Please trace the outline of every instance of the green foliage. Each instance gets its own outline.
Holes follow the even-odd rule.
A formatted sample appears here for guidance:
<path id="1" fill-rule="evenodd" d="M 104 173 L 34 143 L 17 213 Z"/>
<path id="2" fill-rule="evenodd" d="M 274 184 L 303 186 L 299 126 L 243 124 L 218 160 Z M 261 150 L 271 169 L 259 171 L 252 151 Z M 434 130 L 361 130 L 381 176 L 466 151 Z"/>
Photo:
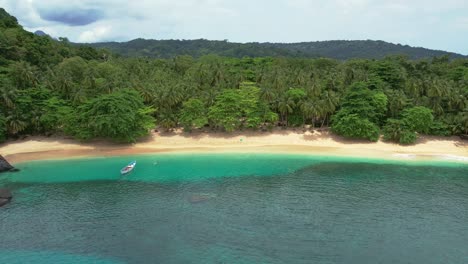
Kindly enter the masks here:
<path id="1" fill-rule="evenodd" d="M 342 109 L 346 109 L 347 113 L 356 114 L 362 118 L 367 119 L 372 122 L 377 124 L 381 123 L 385 115 L 387 108 L 387 98 L 385 94 L 381 92 L 377 91 L 372 91 L 367 87 L 367 83 L 361 82 L 357 82 L 350 86 L 349 91 L 344 98 L 342 104 Z"/>
<path id="2" fill-rule="evenodd" d="M 405 121 L 397 119 L 388 119 L 386 124 L 383 128 L 384 141 L 385 140 L 398 142 L 401 144 L 411 144 L 415 142 L 417 138 L 416 133 L 408 128 L 408 127 Z"/>
<path id="3" fill-rule="evenodd" d="M 364 139 L 372 141 L 378 141 L 379 137 L 379 128 L 375 124 L 371 122 L 367 119 L 362 118 L 356 114 L 349 114 L 344 116 L 335 122 L 332 128 L 332 131 L 340 135 L 351 138 L 358 139 Z"/>
<path id="4" fill-rule="evenodd" d="M 288 123 L 287 121 L 288 126 L 294 127 L 298 127 L 304 124 L 304 118 L 300 113 L 296 112 L 288 116 Z"/>
<path id="5" fill-rule="evenodd" d="M 77 50 L 77 56 L 82 58 L 86 60 L 90 60 L 99 59 L 100 55 L 97 50 L 91 47 L 81 45 L 83 46 L 79 46 Z"/>
<path id="6" fill-rule="evenodd" d="M 62 131 L 68 116 L 72 113 L 72 108 L 66 103 L 68 102 L 57 97 L 52 97 L 44 101 L 42 111 L 43 113 L 40 119 L 41 124 L 45 131 L 50 132 L 55 132 Z"/>
<path id="7" fill-rule="evenodd" d="M 22 61 L 18 62 L 16 62 L 11 64 L 10 69 L 10 73 L 11 79 L 18 89 L 32 88 L 37 82 L 36 71 L 37 71 L 36 67 L 31 66 L 28 62 Z"/>
<path id="8" fill-rule="evenodd" d="M 16 18 L 10 15 L 6 12 L 4 8 L 0 8 L 0 28 L 10 28 L 17 27 L 19 26 Z"/>
<path id="9" fill-rule="evenodd" d="M 468 135 L 468 109 L 465 110 L 460 112 L 455 115 L 449 115 L 443 120 L 448 124 L 450 131 L 451 129 L 452 134 L 463 134 Z"/>
<path id="10" fill-rule="evenodd" d="M 351 86 L 349 91 L 343 100 L 342 107 L 333 118 L 333 123 L 332 130 L 338 134 L 347 137 L 365 139 L 372 141 L 377 141 L 379 137 L 379 128 L 377 124 L 379 124 L 383 121 L 387 107 L 387 98 L 385 94 L 377 90 L 371 91 L 365 82 L 356 82 Z"/>
<path id="11" fill-rule="evenodd" d="M 307 94 L 305 90 L 300 88 L 291 88 L 286 92 L 285 96 L 282 100 L 280 107 L 281 107 L 280 111 L 283 112 L 283 116 L 287 119 L 287 124 L 293 126 L 298 126 L 304 124 L 304 116 L 301 112 L 301 107 L 304 103 L 305 99 L 307 98 Z"/>
<path id="12" fill-rule="evenodd" d="M 383 128 L 382 133 L 383 131 L 384 140 L 393 141 L 399 141 L 401 136 L 402 132 L 407 129 L 404 122 L 402 120 L 396 119 L 388 119 L 386 124 Z"/>
<path id="13" fill-rule="evenodd" d="M 271 122 L 277 119 L 271 112 L 266 105 L 260 102 L 260 89 L 250 84 L 244 84 L 238 89 L 228 89 L 221 92 L 221 94 L 216 97 L 215 103 L 209 110 L 209 117 L 214 126 L 218 127 L 230 132 L 240 128 L 244 125 L 250 128 L 258 128 L 262 122 Z"/>
<path id="14" fill-rule="evenodd" d="M 191 131 L 193 127 L 198 128 L 202 127 L 207 124 L 208 124 L 207 111 L 202 101 L 198 99 L 192 98 L 187 101 L 183 103 L 183 107 L 180 114 L 179 121 L 186 131 Z"/>
<path id="15" fill-rule="evenodd" d="M 399 140 L 400 144 L 406 145 L 415 143 L 417 138 L 417 134 L 415 132 L 408 130 L 403 130 L 401 136 Z"/>
<path id="16" fill-rule="evenodd" d="M 14 100 L 12 101 L 10 106 L 5 109 L 6 117 L 6 126 L 9 135 L 16 135 L 23 133 L 43 133 L 45 130 L 41 122 L 41 117 L 44 113 L 43 105 L 45 100 L 52 96 L 52 91 L 41 86 L 37 87 L 31 88 L 16 91 Z"/>
<path id="17" fill-rule="evenodd" d="M 5 117 L 1 114 L 0 115 L 0 143 L 5 141 L 6 139 L 6 131 L 7 133 L 6 125 L 6 121 Z"/>
<path id="18" fill-rule="evenodd" d="M 442 122 L 438 121 L 434 121 L 431 126 L 430 129 L 429 134 L 437 136 L 450 136 L 451 134 L 451 132 L 448 125 Z"/>
<path id="19" fill-rule="evenodd" d="M 0 8 L 0 112 L 3 116 L 3 129 L 9 137 L 34 134 L 45 134 L 66 132 L 81 138 L 105 137 L 120 141 L 133 141 L 154 125 L 152 115 L 157 121 L 158 125 L 169 130 L 183 124 L 186 130 L 208 124 L 212 127 L 229 131 L 246 128 L 254 129 L 276 125 L 289 126 L 328 126 L 331 120 L 333 130 L 345 136 L 375 140 L 378 136 L 378 128 L 384 125 L 388 140 L 404 143 L 412 142 L 418 133 L 441 135 L 468 134 L 468 58 L 441 56 L 447 53 L 394 45 L 379 41 L 338 41 L 284 44 L 235 43 L 202 40 L 186 41 L 155 41 L 138 39 L 124 44 L 112 43 L 94 44 L 119 49 L 124 55 L 139 56 L 143 58 L 128 58 L 120 57 L 108 51 L 71 43 L 65 38 L 53 39 L 47 36 L 38 36 L 24 30 L 13 17 Z M 393 53 L 407 54 L 409 58 L 438 57 L 424 60 L 410 60 L 403 56 L 382 57 Z M 364 58 L 383 58 L 376 61 Z M 330 58 L 315 58 L 319 55 Z"/>
<path id="20" fill-rule="evenodd" d="M 126 89 L 114 93 L 97 97 L 86 102 L 78 107 L 70 114 L 66 124 L 65 131 L 79 139 L 104 138 L 110 139 L 119 142 L 134 142 L 139 138 L 148 134 L 149 130 L 154 126 L 154 120 L 151 116 L 153 109 L 144 106 L 143 101 L 137 92 L 133 90 Z"/>
<path id="21" fill-rule="evenodd" d="M 421 133 L 429 133 L 431 127 L 434 119 L 432 114 L 432 110 L 422 106 L 414 107 L 413 108 L 405 109 L 402 115 L 403 116 L 403 120 L 409 128 L 413 131 Z"/>
<path id="22" fill-rule="evenodd" d="M 377 124 L 382 124 L 386 117 L 387 106 L 388 102 L 387 97 L 383 92 L 375 92 L 372 96 L 372 100 L 370 101 L 370 105 L 374 108 L 373 113 L 368 115 L 370 119 L 376 120 Z"/>
<path id="23" fill-rule="evenodd" d="M 238 106 L 237 102 L 241 102 L 241 96 L 239 92 L 234 90 L 226 90 L 216 97 L 215 105 L 211 106 L 209 110 L 209 116 L 215 126 L 223 128 L 229 132 L 233 131 L 240 126 L 240 119 L 242 115 L 241 110 Z"/>
<path id="24" fill-rule="evenodd" d="M 272 124 L 276 123 L 278 120 L 278 115 L 270 110 L 270 109 L 267 104 L 260 102 L 259 101 L 254 111 L 251 112 L 246 118 L 246 127 L 253 129 L 257 129 L 262 125 L 266 123 L 271 125 Z"/>
<path id="25" fill-rule="evenodd" d="M 387 140 L 399 142 L 401 144 L 411 144 L 415 142 L 417 138 L 416 132 L 423 133 L 430 133 L 436 135 L 447 135 L 448 127 L 440 122 L 434 123 L 431 109 L 423 107 L 414 107 L 403 110 L 402 119 L 388 119 L 387 123 L 383 129 L 384 139 Z"/>
<path id="26" fill-rule="evenodd" d="M 126 42 L 112 42 L 87 44 L 96 48 L 105 48 L 127 57 L 173 58 L 180 55 L 189 55 L 193 57 L 198 58 L 208 54 L 215 54 L 219 56 L 240 58 L 249 57 L 279 57 L 302 58 L 312 58 L 323 57 L 322 62 L 327 63 L 331 61 L 325 58 L 331 58 L 341 60 L 347 60 L 355 58 L 374 59 L 382 59 L 390 55 L 397 55 L 404 54 L 413 59 L 431 58 L 435 56 L 440 56 L 446 54 L 450 54 L 452 58 L 458 57 L 459 58 L 463 57 L 462 55 L 441 51 L 425 49 L 399 45 L 381 41 L 366 40 L 346 41 L 326 41 L 291 43 L 286 44 L 280 43 L 233 43 L 225 41 L 214 41 L 202 39 L 194 40 L 158 40 L 137 39 Z M 323 67 L 323 63 L 316 66 Z"/>
<path id="27" fill-rule="evenodd" d="M 190 56 L 184 55 L 186 56 L 176 56 L 174 59 L 174 69 L 177 73 L 182 74 L 183 74 L 193 66 L 194 62 L 193 58 Z"/>
<path id="28" fill-rule="evenodd" d="M 286 97 L 291 100 L 292 100 L 297 104 L 301 101 L 305 99 L 307 95 L 305 91 L 302 89 L 296 88 L 292 88 L 294 89 L 289 89 L 286 93 Z"/>
<path id="29" fill-rule="evenodd" d="M 390 85 L 394 89 L 399 89 L 403 88 L 405 80 L 404 71 L 400 65 L 397 62 L 387 59 L 386 60 L 378 61 L 374 67 L 373 72 L 382 80 Z"/>

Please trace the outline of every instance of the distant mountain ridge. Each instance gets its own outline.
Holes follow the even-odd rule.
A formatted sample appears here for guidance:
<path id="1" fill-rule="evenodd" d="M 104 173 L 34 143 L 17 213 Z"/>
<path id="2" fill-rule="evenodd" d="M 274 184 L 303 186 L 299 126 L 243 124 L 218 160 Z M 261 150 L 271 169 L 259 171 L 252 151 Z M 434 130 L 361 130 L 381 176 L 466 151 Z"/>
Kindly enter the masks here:
<path id="1" fill-rule="evenodd" d="M 345 60 L 354 58 L 373 59 L 380 59 L 390 55 L 404 55 L 411 59 L 419 59 L 430 58 L 438 56 L 448 56 L 453 59 L 458 58 L 468 58 L 468 56 L 451 52 L 414 47 L 377 40 L 339 40 L 292 43 L 238 43 L 223 41 L 201 39 L 193 40 L 149 40 L 140 38 L 125 42 L 110 42 L 94 43 L 84 44 L 97 48 L 106 48 L 116 53 L 126 57 L 136 57 L 169 58 L 180 55 L 189 55 L 195 57 L 211 54 L 228 57 L 263 57 L 267 56 L 276 57 L 280 56 L 287 57 L 301 57 L 305 58 L 324 57 L 332 58 L 340 60 Z"/>
<path id="2" fill-rule="evenodd" d="M 50 36 L 44 32 L 45 31 L 40 30 L 36 30 L 34 33 L 35 35 L 42 36 Z"/>

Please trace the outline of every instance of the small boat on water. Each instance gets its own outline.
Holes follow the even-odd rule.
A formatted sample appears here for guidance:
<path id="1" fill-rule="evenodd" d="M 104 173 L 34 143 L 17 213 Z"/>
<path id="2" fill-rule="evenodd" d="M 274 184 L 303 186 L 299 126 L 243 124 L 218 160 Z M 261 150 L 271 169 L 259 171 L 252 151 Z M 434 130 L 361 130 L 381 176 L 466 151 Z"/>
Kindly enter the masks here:
<path id="1" fill-rule="evenodd" d="M 132 161 L 134 162 L 131 162 L 125 167 L 120 170 L 122 176 L 123 175 L 127 174 L 129 173 L 134 169 L 136 165 L 136 161 Z"/>

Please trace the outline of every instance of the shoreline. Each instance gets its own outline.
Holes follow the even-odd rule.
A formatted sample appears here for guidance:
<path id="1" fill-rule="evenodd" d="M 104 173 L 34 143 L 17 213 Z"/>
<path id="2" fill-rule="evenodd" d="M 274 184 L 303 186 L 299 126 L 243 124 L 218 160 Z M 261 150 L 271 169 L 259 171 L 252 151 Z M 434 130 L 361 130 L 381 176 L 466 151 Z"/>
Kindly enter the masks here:
<path id="1" fill-rule="evenodd" d="M 222 133 L 185 133 L 178 131 L 171 133 L 160 133 L 154 132 L 146 138 L 134 144 L 117 144 L 97 140 L 85 143 L 61 137 L 31 137 L 21 140 L 7 142 L 0 145 L 0 153 L 11 163 L 16 163 L 37 160 L 65 159 L 72 158 L 108 156 L 117 156 L 138 154 L 189 153 L 259 153 L 296 154 L 351 157 L 400 161 L 440 161 L 464 163 L 468 164 L 468 143 L 456 137 L 435 137 L 425 136 L 419 139 L 416 145 L 405 146 L 381 141 L 371 142 L 344 139 L 326 132 L 307 132 L 288 130 L 278 130 L 273 132 L 239 132 L 230 134 Z"/>

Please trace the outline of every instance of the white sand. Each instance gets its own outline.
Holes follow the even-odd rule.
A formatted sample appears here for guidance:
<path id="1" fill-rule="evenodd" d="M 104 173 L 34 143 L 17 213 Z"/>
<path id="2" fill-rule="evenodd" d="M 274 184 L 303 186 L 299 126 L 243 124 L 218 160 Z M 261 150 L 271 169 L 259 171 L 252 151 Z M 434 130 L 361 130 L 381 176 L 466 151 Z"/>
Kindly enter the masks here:
<path id="1" fill-rule="evenodd" d="M 122 155 L 141 153 L 166 152 L 251 152 L 274 153 L 295 153 L 320 155 L 348 156 L 404 160 L 451 160 L 459 162 L 468 163 L 468 142 L 455 137 L 423 137 L 418 140 L 417 145 L 405 146 L 380 141 L 375 143 L 345 139 L 332 135 L 327 132 L 308 132 L 285 130 L 277 130 L 273 132 L 240 132 L 231 134 L 223 133 L 195 133 L 191 134 L 179 132 L 169 133 L 153 133 L 146 139 L 135 144 L 118 145 L 99 141 L 83 143 L 73 140 L 61 138 L 32 137 L 24 140 L 12 141 L 0 145 L 0 154 L 12 162 L 43 159 L 53 159 L 84 156 Z"/>

